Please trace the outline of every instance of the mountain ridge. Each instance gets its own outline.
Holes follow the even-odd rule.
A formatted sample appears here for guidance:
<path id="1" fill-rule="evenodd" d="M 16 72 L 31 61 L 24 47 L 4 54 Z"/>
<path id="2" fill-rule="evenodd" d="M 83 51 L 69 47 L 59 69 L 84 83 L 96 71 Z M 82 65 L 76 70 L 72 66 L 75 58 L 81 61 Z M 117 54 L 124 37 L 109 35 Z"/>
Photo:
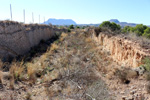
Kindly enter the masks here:
<path id="1" fill-rule="evenodd" d="M 92 24 L 77 24 L 74 20 L 70 19 L 59 19 L 51 18 L 49 19 L 43 23 L 49 25 L 49 24 L 56 25 L 73 25 L 86 26 L 94 26 L 98 27 L 101 23 L 94 24 L 90 23 Z M 122 27 L 129 26 L 134 27 L 138 24 L 136 23 L 131 23 L 125 22 L 121 22 L 117 19 L 111 19 L 107 21 L 113 22 L 120 25 Z M 150 25 L 146 25 L 149 27 L 150 27 Z"/>
<path id="2" fill-rule="evenodd" d="M 51 18 L 44 22 L 44 24 L 60 25 L 73 25 L 71 24 L 76 25 L 76 22 L 71 19 L 59 19 Z"/>

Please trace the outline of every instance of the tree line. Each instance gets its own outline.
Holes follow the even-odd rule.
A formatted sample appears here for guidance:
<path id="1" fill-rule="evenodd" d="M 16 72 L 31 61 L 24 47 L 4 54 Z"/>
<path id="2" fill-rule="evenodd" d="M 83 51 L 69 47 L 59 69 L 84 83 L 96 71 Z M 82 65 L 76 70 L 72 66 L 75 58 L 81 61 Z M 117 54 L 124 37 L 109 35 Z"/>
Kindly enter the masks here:
<path id="1" fill-rule="evenodd" d="M 128 26 L 123 27 L 125 28 L 121 28 L 121 26 L 113 22 L 112 23 L 108 21 L 104 21 L 102 24 L 101 23 L 99 27 L 103 28 L 107 28 L 111 30 L 112 31 L 122 31 L 120 32 L 125 34 L 128 33 L 134 33 L 138 36 L 143 36 L 150 39 L 150 27 L 147 26 L 142 24 L 139 24 L 134 27 Z"/>

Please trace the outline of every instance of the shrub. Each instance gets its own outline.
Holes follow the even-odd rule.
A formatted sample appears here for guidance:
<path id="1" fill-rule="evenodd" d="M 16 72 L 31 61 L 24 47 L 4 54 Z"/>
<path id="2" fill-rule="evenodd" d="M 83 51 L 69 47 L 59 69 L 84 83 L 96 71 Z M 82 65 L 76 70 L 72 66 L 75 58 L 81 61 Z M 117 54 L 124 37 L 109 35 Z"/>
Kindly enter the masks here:
<path id="1" fill-rule="evenodd" d="M 104 21 L 101 25 L 100 23 L 100 27 L 104 27 L 109 28 L 111 27 L 111 23 L 108 21 Z"/>
<path id="2" fill-rule="evenodd" d="M 74 29 L 74 25 L 70 25 L 69 28 L 70 29 Z"/>
<path id="3" fill-rule="evenodd" d="M 99 27 L 100 28 L 96 28 L 94 29 L 96 37 L 98 37 L 100 33 L 101 31 L 102 33 L 102 29 Z"/>
<path id="4" fill-rule="evenodd" d="M 78 29 L 81 27 L 77 26 L 75 27 Z"/>
<path id="5" fill-rule="evenodd" d="M 150 28 L 148 26 L 144 31 L 143 37 L 144 35 L 145 37 L 150 39 Z"/>
<path id="6" fill-rule="evenodd" d="M 112 21 L 111 25 L 112 23 L 111 28 L 112 31 L 119 30 L 121 29 L 121 26 L 113 22 Z"/>
<path id="7" fill-rule="evenodd" d="M 121 26 L 113 22 L 112 23 L 108 21 L 104 21 L 101 25 L 100 23 L 100 27 L 103 28 L 108 28 L 112 31 L 120 30 L 121 28 Z"/>
<path id="8" fill-rule="evenodd" d="M 71 32 L 71 30 L 69 29 L 66 31 Z"/>
<path id="9" fill-rule="evenodd" d="M 83 26 L 82 29 L 85 29 L 85 26 Z"/>
<path id="10" fill-rule="evenodd" d="M 134 27 L 129 26 L 125 26 L 122 30 L 123 33 L 127 33 L 134 32 Z"/>
<path id="11" fill-rule="evenodd" d="M 143 36 L 141 35 L 145 32 L 144 31 L 147 27 L 148 26 L 141 24 L 137 24 L 139 25 L 136 25 L 135 29 L 134 27 L 134 32 L 139 36 Z"/>

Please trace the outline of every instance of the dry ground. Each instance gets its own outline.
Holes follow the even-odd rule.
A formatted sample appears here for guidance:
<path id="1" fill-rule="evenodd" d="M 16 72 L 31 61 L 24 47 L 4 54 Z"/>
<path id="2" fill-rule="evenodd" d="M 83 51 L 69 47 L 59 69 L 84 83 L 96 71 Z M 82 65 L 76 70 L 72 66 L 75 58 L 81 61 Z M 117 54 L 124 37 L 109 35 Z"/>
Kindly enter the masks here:
<path id="1" fill-rule="evenodd" d="M 149 100 L 149 95 L 146 91 L 145 85 L 146 87 L 147 82 L 142 76 L 138 78 L 136 77 L 130 77 L 126 82 L 126 77 L 121 72 L 119 75 L 124 77 L 118 77 L 117 70 L 121 68 L 121 66 L 114 62 L 111 58 L 109 52 L 103 50 L 103 48 L 95 43 L 89 35 L 88 37 L 83 30 L 73 31 L 70 33 L 62 33 L 59 39 L 54 42 L 54 43 L 50 45 L 46 52 L 38 54 L 31 58 L 26 57 L 26 59 L 19 61 L 15 61 L 9 65 L 9 71 L 3 69 L 8 66 L 7 63 L 1 63 L 2 69 L 3 71 L 0 72 L 0 100 Z M 37 49 L 45 48 L 41 46 Z M 136 76 L 135 74 L 130 76 Z"/>

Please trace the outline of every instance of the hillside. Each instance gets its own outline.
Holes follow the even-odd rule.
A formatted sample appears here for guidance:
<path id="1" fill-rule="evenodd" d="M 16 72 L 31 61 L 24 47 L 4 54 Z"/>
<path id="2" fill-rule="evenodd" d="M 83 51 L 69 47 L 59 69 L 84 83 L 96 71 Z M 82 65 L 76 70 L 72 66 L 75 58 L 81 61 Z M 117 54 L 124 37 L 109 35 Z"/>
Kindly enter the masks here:
<path id="1" fill-rule="evenodd" d="M 62 30 L 55 31 L 57 30 L 51 26 L 49 29 L 53 30 L 54 36 L 48 40 L 41 40 L 39 44 L 32 47 L 30 51 L 25 54 L 26 55 L 19 56 L 8 62 L 4 62 L 0 61 L 0 92 L 0 99 L 5 100 L 70 100 L 149 100 L 150 96 L 150 74 L 148 70 L 150 60 L 146 58 L 146 63 L 143 64 L 142 60 L 146 57 L 150 56 L 150 47 L 147 45 L 150 41 L 146 41 L 141 39 L 141 37 L 130 37 L 125 34 L 117 34 L 109 29 L 103 28 L 97 28 L 89 27 L 85 29 L 71 29 L 69 33 Z M 41 25 L 37 27 L 41 30 L 38 30 L 40 33 L 45 32 L 46 28 L 43 32 Z M 16 41 L 19 39 L 17 37 Z M 24 42 L 21 44 L 24 45 Z"/>

